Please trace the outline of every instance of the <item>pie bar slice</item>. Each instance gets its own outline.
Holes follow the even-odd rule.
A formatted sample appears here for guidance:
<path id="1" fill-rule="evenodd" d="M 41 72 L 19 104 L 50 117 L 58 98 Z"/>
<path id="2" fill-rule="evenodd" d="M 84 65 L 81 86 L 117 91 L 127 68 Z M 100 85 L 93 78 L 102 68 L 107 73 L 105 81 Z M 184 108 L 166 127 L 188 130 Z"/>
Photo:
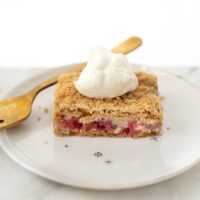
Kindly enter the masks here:
<path id="1" fill-rule="evenodd" d="M 162 126 L 163 112 L 161 104 L 161 100 L 158 95 L 157 78 L 153 75 L 142 72 L 137 72 L 136 75 L 140 84 L 137 89 L 131 92 L 129 92 L 119 97 L 108 99 L 101 99 L 89 98 L 79 93 L 76 89 L 73 82 L 79 78 L 80 72 L 72 72 L 63 74 L 59 77 L 57 87 L 55 98 L 54 125 L 54 129 L 56 134 L 63 136 L 77 135 L 82 136 L 96 136 L 119 137 L 133 137 L 135 138 L 156 135 L 160 134 Z"/>

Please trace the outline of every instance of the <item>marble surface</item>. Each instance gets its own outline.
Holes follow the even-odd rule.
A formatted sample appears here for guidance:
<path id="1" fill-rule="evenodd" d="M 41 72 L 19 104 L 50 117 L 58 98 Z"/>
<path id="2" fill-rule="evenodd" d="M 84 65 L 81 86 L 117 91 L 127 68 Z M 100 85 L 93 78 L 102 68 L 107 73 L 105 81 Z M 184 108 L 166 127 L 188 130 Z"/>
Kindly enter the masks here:
<path id="1" fill-rule="evenodd" d="M 94 199 L 98 200 L 102 199 L 117 200 L 121 199 L 132 200 L 136 199 L 139 200 L 165 200 L 169 199 L 174 200 L 200 200 L 200 195 L 199 189 L 200 187 L 200 164 L 198 164 L 186 172 L 176 177 L 166 181 L 153 185 L 136 189 L 116 191 L 100 191 L 79 189 L 59 184 L 46 180 L 27 171 L 19 166 L 6 155 L 0 147 L 0 200 L 55 200 L 53 199 L 60 200 L 68 199 L 79 200 L 87 200 Z M 0 99 L 2 99 L 7 92 L 9 90 L 16 84 L 30 76 L 49 69 L 31 68 L 4 68 L 0 67 Z M 166 71 L 182 76 L 187 80 L 200 89 L 200 68 L 196 67 L 185 68 L 165 68 Z"/>

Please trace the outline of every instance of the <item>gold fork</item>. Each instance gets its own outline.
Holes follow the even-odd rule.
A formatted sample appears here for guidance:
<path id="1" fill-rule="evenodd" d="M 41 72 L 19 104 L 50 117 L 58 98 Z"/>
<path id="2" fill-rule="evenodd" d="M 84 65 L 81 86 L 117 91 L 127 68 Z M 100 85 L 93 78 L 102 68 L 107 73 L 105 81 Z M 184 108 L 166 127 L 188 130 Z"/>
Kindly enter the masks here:
<path id="1" fill-rule="evenodd" d="M 36 86 L 28 92 L 27 93 L 20 96 L 15 97 L 0 101 L 0 129 L 4 129 L 12 127 L 17 125 L 21 123 L 30 115 L 33 101 L 37 94 L 42 90 L 56 83 L 57 81 L 58 76 L 57 76 L 43 82 Z M 140 38 L 136 37 L 131 37 L 120 44 L 114 48 L 113 47 L 112 52 L 126 54 L 137 48 L 142 44 L 142 40 Z M 82 64 L 78 64 L 71 70 L 75 71 L 78 71 L 83 69 L 86 64 L 87 63 L 80 63 Z"/>

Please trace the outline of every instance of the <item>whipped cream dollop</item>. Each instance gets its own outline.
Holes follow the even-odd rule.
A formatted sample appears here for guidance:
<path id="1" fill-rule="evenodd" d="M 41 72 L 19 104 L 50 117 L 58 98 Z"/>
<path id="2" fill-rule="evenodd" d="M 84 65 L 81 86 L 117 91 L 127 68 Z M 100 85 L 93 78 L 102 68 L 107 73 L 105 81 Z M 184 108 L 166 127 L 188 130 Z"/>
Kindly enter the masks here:
<path id="1" fill-rule="evenodd" d="M 98 46 L 93 48 L 90 54 L 89 59 L 86 66 L 81 73 L 78 80 L 74 82 L 76 89 L 82 94 L 88 97 L 99 98 L 112 98 L 123 95 L 128 92 L 136 89 L 138 85 L 138 80 L 136 76 L 133 72 L 133 69 L 127 58 L 121 54 L 115 54 L 108 50 L 100 46 Z"/>

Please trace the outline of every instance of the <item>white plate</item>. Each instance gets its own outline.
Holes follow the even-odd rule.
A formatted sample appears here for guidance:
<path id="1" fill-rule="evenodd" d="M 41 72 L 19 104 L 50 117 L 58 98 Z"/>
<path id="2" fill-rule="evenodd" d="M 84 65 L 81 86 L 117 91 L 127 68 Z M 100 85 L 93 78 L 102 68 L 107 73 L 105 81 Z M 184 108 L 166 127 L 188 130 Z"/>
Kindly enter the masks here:
<path id="1" fill-rule="evenodd" d="M 197 163 L 200 157 L 200 92 L 195 88 L 181 79 L 167 73 L 158 71 L 153 72 L 157 74 L 160 93 L 164 98 L 163 102 L 164 112 L 164 128 L 162 136 L 155 138 L 136 139 L 124 138 L 105 138 L 73 137 L 58 137 L 54 135 L 51 120 L 55 87 L 49 88 L 39 94 L 34 103 L 32 113 L 26 122 L 19 126 L 8 130 L 0 134 L 0 141 L 3 148 L 8 155 L 19 164 L 32 172 L 46 178 L 65 184 L 84 188 L 103 189 L 118 189 L 136 187 L 152 184 L 169 178 L 179 174 Z M 53 74 L 62 72 L 64 68 L 52 70 L 45 74 L 29 79 L 16 87 L 10 94 L 16 95 L 29 89 L 31 86 Z M 50 110 L 48 113 L 43 112 L 46 107 Z M 42 121 L 37 121 L 39 116 Z"/>

